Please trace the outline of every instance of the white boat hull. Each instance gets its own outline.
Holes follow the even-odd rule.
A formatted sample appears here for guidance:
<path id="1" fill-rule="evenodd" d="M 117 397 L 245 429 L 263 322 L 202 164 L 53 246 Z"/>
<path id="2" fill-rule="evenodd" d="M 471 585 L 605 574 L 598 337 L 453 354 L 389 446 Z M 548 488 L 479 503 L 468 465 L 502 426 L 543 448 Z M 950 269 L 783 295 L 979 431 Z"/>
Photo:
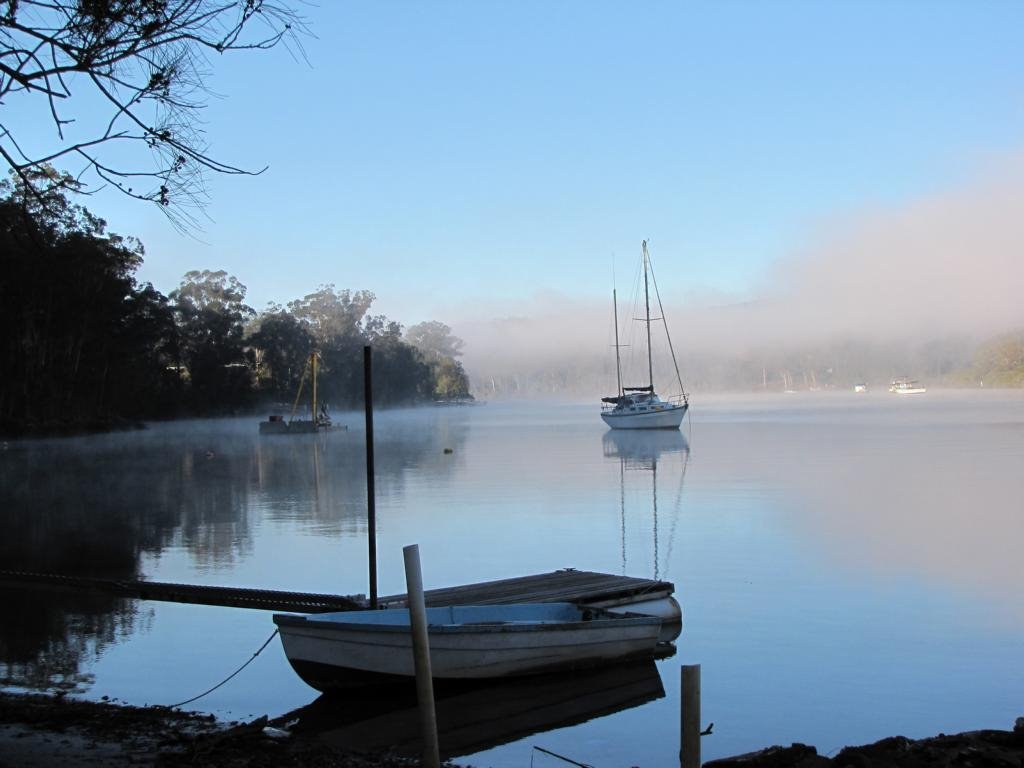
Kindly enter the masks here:
<path id="1" fill-rule="evenodd" d="M 676 405 L 664 404 L 661 408 L 638 412 L 627 410 L 611 409 L 602 411 L 601 418 L 611 429 L 678 429 L 687 410 L 687 405 Z"/>
<path id="2" fill-rule="evenodd" d="M 922 394 L 926 392 L 926 388 L 922 386 L 915 380 L 907 378 L 894 379 L 889 387 L 889 391 L 898 394 Z"/>
<path id="3" fill-rule="evenodd" d="M 429 639 L 432 674 L 435 680 L 464 681 L 519 676 L 555 670 L 593 666 L 654 653 L 662 621 L 652 617 L 613 618 L 600 611 L 594 619 L 569 621 L 558 617 L 558 608 L 581 611 L 564 603 L 521 606 L 467 606 L 428 610 Z M 386 611 L 315 614 L 307 616 L 275 615 L 286 655 L 296 672 L 309 684 L 320 691 L 387 682 L 410 682 L 415 675 L 411 635 L 406 608 Z M 487 621 L 487 613 L 528 608 L 532 611 L 517 611 L 524 616 L 548 608 L 552 619 L 533 620 Z M 374 624 L 356 622 L 357 614 L 398 614 L 404 616 L 404 623 Z M 453 623 L 440 623 L 439 613 L 453 610 Z M 475 611 L 483 618 L 478 622 L 473 620 Z"/>

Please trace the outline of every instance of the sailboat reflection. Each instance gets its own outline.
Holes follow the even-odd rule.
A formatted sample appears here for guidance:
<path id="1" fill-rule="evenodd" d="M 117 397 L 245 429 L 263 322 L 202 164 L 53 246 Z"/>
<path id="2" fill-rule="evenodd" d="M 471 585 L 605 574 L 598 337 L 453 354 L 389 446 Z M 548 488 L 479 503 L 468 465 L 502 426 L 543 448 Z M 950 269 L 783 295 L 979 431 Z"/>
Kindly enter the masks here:
<path id="1" fill-rule="evenodd" d="M 672 465 L 669 476 L 678 476 L 678 484 L 672 509 L 671 525 L 668 538 L 668 548 L 663 557 L 666 568 L 671 557 L 671 553 L 689 458 L 689 446 L 683 434 L 674 430 L 650 430 L 640 431 L 612 430 L 603 434 L 602 439 L 604 457 L 619 459 L 620 484 L 619 505 L 621 525 L 621 544 L 622 570 L 625 575 L 627 566 L 626 471 L 651 472 L 651 502 L 653 545 L 653 578 L 662 579 L 661 529 L 663 521 L 659 520 L 658 476 L 660 462 L 676 453 L 681 459 L 681 468 L 677 469 L 678 462 Z M 663 629 L 662 639 L 674 640 L 682 627 L 667 625 Z"/>
<path id="2" fill-rule="evenodd" d="M 441 758 L 452 758 L 496 747 L 534 734 L 578 724 L 663 698 L 665 693 L 654 659 L 585 671 L 519 678 L 446 692 L 437 692 L 435 705 Z M 326 695 L 280 719 L 295 723 L 290 728 L 296 736 L 315 739 L 346 750 L 367 751 L 390 750 L 399 755 L 416 755 L 420 753 L 419 719 L 414 690 L 410 689 L 377 700 L 370 694 L 357 700 Z M 675 654 L 674 646 L 659 646 L 662 658 Z"/>
<path id="3" fill-rule="evenodd" d="M 656 469 L 656 463 L 664 455 L 676 453 L 689 453 L 689 446 L 683 434 L 676 430 L 652 430 L 647 432 L 627 431 L 607 431 L 601 436 L 605 457 L 618 457 L 630 469 Z"/>

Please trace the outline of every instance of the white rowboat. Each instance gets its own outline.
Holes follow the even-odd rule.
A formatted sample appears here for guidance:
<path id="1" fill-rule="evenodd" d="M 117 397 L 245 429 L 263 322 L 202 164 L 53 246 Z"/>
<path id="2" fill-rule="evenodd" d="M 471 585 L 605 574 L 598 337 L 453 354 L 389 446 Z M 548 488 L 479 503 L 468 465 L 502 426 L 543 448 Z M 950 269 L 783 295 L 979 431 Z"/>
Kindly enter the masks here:
<path id="1" fill-rule="evenodd" d="M 427 608 L 427 615 L 432 675 L 436 681 L 466 681 L 520 676 L 557 670 L 585 668 L 653 654 L 662 624 L 658 617 L 613 614 L 599 609 L 581 608 L 569 603 L 532 604 Z M 300 615 L 274 614 L 288 661 L 303 680 L 320 691 L 386 683 L 411 683 L 415 676 L 409 610 L 395 609 Z"/>

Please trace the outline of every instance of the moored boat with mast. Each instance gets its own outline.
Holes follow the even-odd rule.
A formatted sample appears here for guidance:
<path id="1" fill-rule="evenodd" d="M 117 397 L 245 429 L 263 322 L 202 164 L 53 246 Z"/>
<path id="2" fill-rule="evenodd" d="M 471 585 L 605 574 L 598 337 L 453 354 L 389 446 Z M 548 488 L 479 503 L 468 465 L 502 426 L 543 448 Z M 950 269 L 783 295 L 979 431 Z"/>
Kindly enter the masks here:
<path id="1" fill-rule="evenodd" d="M 646 339 L 648 383 L 643 386 L 624 387 L 622 383 L 620 348 L 618 329 L 617 296 L 613 289 L 617 386 L 618 392 L 615 396 L 603 397 L 601 417 L 608 426 L 614 429 L 678 429 L 689 406 L 688 397 L 683 386 L 649 256 L 645 239 L 642 243 L 645 317 L 641 320 L 646 324 Z M 650 297 L 649 282 L 654 282 L 655 293 L 668 344 L 680 393 L 663 400 L 655 393 L 654 383 L 651 332 Z"/>
<path id="2" fill-rule="evenodd" d="M 326 403 L 318 404 L 317 379 L 319 354 L 313 350 L 308 358 L 289 419 L 286 421 L 282 415 L 271 415 L 267 420 L 260 423 L 258 432 L 262 435 L 295 434 L 306 434 L 332 430 L 332 423 Z M 295 417 L 301 399 L 307 373 L 311 380 L 310 419 L 299 419 Z"/>

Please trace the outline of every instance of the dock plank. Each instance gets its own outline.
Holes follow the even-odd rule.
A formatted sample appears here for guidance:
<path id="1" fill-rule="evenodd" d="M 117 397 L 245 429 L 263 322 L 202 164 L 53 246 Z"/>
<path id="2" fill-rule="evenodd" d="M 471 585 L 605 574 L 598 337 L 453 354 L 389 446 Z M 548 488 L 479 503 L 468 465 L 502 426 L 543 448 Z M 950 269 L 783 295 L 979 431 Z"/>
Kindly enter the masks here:
<path id="1" fill-rule="evenodd" d="M 675 586 L 670 582 L 641 578 L 567 569 L 553 572 L 430 590 L 424 592 L 427 606 L 475 604 L 479 605 L 542 602 L 604 602 L 650 595 L 672 595 Z M 402 606 L 406 604 L 406 596 L 402 594 L 383 597 L 379 602 L 388 606 Z"/>
<path id="2" fill-rule="evenodd" d="M 365 609 L 368 605 L 365 597 L 246 588 L 180 584 L 0 570 L 0 581 L 30 583 L 65 589 L 73 589 L 107 593 L 126 598 L 291 612 L 314 613 Z M 673 583 L 649 579 L 567 569 L 552 572 L 429 590 L 424 594 L 428 606 L 563 602 L 602 604 L 672 595 L 674 588 Z M 380 598 L 379 605 L 386 607 L 406 606 L 406 596 L 402 594 Z"/>

